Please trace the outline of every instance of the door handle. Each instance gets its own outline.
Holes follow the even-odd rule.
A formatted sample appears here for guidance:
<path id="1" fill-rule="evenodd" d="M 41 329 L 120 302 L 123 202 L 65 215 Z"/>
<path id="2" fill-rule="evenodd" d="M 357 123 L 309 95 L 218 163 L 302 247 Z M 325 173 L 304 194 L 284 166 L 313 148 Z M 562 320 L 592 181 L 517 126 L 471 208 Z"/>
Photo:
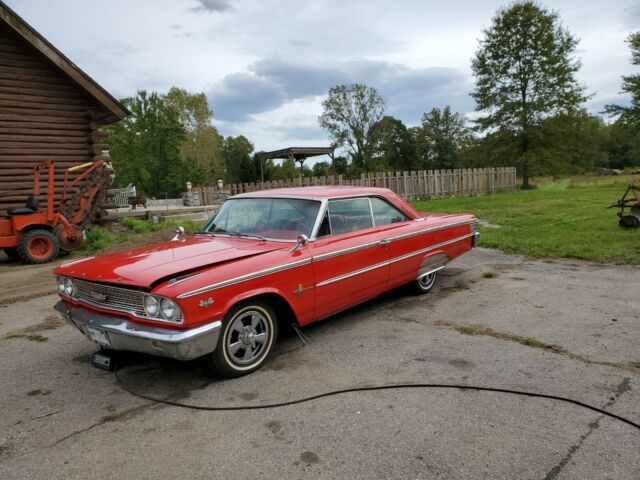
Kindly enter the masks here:
<path id="1" fill-rule="evenodd" d="M 384 246 L 386 247 L 390 244 L 390 240 L 388 239 L 384 239 L 379 241 L 379 244 Z"/>

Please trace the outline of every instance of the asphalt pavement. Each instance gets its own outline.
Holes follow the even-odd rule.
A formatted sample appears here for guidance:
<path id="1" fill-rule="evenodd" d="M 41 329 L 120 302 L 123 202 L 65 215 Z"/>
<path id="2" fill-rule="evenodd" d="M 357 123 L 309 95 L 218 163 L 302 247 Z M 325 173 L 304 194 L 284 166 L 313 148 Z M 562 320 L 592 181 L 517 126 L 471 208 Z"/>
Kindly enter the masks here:
<path id="1" fill-rule="evenodd" d="M 640 431 L 619 421 L 575 405 L 554 400 L 452 388 L 404 389 L 341 394 L 286 407 L 246 411 L 214 412 L 170 406 L 129 395 L 110 372 L 99 370 L 89 364 L 96 347 L 54 315 L 55 283 L 50 266 L 22 266 L 0 262 L 0 479 L 137 478 L 190 478 L 462 479 L 640 479 Z M 124 357 L 119 379 L 126 388 L 145 395 L 198 406 L 260 405 L 297 399 L 336 389 L 398 383 L 430 383 L 487 386 L 563 396 L 597 406 L 640 423 L 640 268 L 564 260 L 533 260 L 477 248 L 445 269 L 431 294 L 416 297 L 397 290 L 303 330 L 311 342 L 306 346 L 293 331 L 285 332 L 272 359 L 262 370 L 237 380 L 222 380 L 208 375 L 199 362 L 181 363 L 137 354 Z"/>

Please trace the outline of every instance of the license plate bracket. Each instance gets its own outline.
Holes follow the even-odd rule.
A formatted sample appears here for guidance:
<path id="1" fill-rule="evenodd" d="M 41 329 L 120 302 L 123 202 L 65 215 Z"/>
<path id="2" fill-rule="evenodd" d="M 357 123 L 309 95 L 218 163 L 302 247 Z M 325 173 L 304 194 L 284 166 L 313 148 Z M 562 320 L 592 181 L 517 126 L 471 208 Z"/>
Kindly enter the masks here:
<path id="1" fill-rule="evenodd" d="M 93 327 L 87 326 L 86 328 L 86 332 L 89 339 L 102 346 L 110 347 L 111 345 L 107 332 Z"/>

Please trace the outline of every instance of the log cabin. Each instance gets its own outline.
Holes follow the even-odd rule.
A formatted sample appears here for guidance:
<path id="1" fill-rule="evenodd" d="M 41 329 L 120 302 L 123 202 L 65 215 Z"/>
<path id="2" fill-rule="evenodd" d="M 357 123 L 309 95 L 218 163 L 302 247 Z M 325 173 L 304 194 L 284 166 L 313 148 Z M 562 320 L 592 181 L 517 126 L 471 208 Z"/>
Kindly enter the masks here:
<path id="1" fill-rule="evenodd" d="M 55 161 L 56 171 L 55 182 L 57 199 L 61 193 L 64 169 L 98 159 L 107 147 L 104 143 L 105 135 L 99 128 L 123 119 L 129 113 L 126 108 L 6 5 L 0 0 L 0 215 L 5 215 L 7 209 L 24 206 L 27 197 L 33 190 L 33 169 L 36 164 L 49 159 Z"/>

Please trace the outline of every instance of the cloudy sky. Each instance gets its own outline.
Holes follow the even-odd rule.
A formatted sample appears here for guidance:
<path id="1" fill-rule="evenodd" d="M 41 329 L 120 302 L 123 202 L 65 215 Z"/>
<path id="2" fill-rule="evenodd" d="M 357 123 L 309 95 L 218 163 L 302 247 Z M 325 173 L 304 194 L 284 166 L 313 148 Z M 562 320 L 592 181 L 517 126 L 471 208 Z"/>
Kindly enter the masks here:
<path id="1" fill-rule="evenodd" d="M 5 0 L 13 9 L 116 97 L 132 96 L 139 89 L 165 91 L 173 85 L 206 93 L 214 112 L 216 125 L 224 135 L 245 134 L 259 150 L 328 144 L 326 134 L 317 124 L 322 99 L 333 84 L 361 82 L 377 88 L 387 100 L 387 112 L 412 126 L 418 123 L 423 112 L 449 104 L 457 111 L 472 112 L 475 105 L 469 95 L 473 82 L 469 66 L 483 27 L 487 27 L 496 9 L 507 2 L 488 0 L 405 0 L 388 1 L 309 0 L 110 0 L 106 3 L 83 0 Z M 609 102 L 628 102 L 619 93 L 621 75 L 633 72 L 625 39 L 631 31 L 640 29 L 640 3 L 623 0 L 565 0 L 542 3 L 559 12 L 565 26 L 581 40 L 577 52 L 584 65 L 578 77 L 594 95 L 587 107 L 595 113 Z"/>

